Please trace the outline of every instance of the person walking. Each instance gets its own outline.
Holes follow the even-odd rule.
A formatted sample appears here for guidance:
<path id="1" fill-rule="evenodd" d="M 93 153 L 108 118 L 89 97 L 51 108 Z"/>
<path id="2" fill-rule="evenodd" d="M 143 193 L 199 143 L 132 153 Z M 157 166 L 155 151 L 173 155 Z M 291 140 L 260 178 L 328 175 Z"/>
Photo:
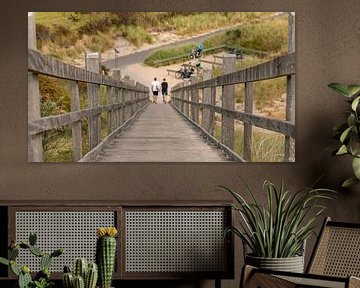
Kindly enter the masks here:
<path id="1" fill-rule="evenodd" d="M 158 93 L 160 89 L 160 84 L 156 77 L 154 77 L 154 82 L 153 80 L 151 84 L 151 88 L 153 95 L 153 103 L 157 104 L 157 101 Z"/>
<path id="2" fill-rule="evenodd" d="M 165 96 L 169 95 L 168 94 L 168 83 L 167 83 L 165 78 L 164 77 L 162 84 L 161 82 L 161 87 L 163 99 L 163 102 L 166 104 Z"/>

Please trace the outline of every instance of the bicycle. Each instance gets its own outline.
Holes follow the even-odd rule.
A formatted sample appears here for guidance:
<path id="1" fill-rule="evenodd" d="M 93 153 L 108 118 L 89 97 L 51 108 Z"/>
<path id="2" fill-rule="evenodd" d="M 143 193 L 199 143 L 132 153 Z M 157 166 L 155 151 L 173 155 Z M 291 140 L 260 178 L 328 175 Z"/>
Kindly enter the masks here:
<path id="1" fill-rule="evenodd" d="M 191 53 L 189 55 L 189 59 L 192 60 L 196 58 L 199 58 L 203 56 L 202 50 L 201 52 L 199 49 L 193 49 Z"/>
<path id="2" fill-rule="evenodd" d="M 181 69 L 175 72 L 175 78 L 178 79 L 189 79 L 190 77 L 194 72 L 194 70 L 193 69 L 189 69 L 191 70 L 181 68 Z"/>

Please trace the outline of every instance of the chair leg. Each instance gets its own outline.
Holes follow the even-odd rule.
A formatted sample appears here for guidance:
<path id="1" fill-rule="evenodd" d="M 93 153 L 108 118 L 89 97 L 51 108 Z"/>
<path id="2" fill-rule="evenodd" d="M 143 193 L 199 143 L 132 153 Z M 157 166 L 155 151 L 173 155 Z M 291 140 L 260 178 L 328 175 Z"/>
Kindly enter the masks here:
<path id="1" fill-rule="evenodd" d="M 349 280 L 348 284 L 349 283 L 348 287 L 351 288 L 360 288 L 360 278 L 355 277 L 351 276 L 350 278 L 349 276 Z"/>
<path id="2" fill-rule="evenodd" d="M 255 268 L 249 265 L 244 265 L 244 267 L 242 269 L 241 277 L 240 282 L 240 284 L 239 288 L 244 288 L 248 287 L 252 275 Z"/>
<path id="3" fill-rule="evenodd" d="M 296 284 L 280 278 L 273 276 L 270 274 L 258 272 L 256 271 L 257 269 L 251 266 L 247 265 L 243 267 L 241 279 L 240 284 L 240 288 L 272 288 L 276 287 L 287 288 L 295 288 Z"/>

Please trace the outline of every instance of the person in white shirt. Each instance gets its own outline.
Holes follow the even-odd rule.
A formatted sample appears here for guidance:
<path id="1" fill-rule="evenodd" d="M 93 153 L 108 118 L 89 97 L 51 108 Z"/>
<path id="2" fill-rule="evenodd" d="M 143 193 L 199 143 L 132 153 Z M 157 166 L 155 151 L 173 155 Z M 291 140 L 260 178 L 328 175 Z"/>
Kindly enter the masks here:
<path id="1" fill-rule="evenodd" d="M 153 94 L 153 103 L 157 104 L 157 99 L 158 93 L 160 90 L 160 85 L 159 80 L 158 82 L 156 77 L 155 77 L 151 84 L 151 90 Z"/>

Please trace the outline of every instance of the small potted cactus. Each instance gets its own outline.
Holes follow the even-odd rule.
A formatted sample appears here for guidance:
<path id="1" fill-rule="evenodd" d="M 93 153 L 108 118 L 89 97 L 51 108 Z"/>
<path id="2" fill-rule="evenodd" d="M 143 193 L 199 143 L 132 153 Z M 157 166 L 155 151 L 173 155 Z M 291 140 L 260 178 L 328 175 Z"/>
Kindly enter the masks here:
<path id="1" fill-rule="evenodd" d="M 63 280 L 63 288 L 95 288 L 97 283 L 98 275 L 98 269 L 97 264 L 92 262 L 88 263 L 87 259 L 83 258 L 79 258 L 75 261 L 73 274 L 71 271 L 70 267 L 66 266 L 64 267 Z"/>
<path id="2" fill-rule="evenodd" d="M 58 249 L 51 253 L 46 253 L 36 246 L 37 239 L 37 235 L 34 233 L 30 233 L 29 239 L 29 243 L 20 242 L 20 243 L 13 242 L 10 247 L 8 254 L 8 259 L 0 257 L 0 263 L 9 266 L 12 271 L 18 278 L 18 288 L 48 288 L 53 286 L 54 284 L 50 279 L 50 266 L 53 258 L 59 256 L 63 254 L 63 249 Z M 30 268 L 25 265 L 20 267 L 16 262 L 20 249 L 25 249 L 34 255 L 41 258 L 40 263 L 41 269 L 35 276 L 34 281 L 32 278 L 30 272 Z"/>
<path id="3" fill-rule="evenodd" d="M 116 237 L 118 233 L 117 229 L 114 227 L 101 227 L 97 229 L 97 234 L 98 238 L 97 240 L 96 255 L 96 259 L 99 271 L 99 288 L 110 288 L 111 286 L 112 277 L 114 270 L 116 254 L 116 245 L 117 247 Z"/>

